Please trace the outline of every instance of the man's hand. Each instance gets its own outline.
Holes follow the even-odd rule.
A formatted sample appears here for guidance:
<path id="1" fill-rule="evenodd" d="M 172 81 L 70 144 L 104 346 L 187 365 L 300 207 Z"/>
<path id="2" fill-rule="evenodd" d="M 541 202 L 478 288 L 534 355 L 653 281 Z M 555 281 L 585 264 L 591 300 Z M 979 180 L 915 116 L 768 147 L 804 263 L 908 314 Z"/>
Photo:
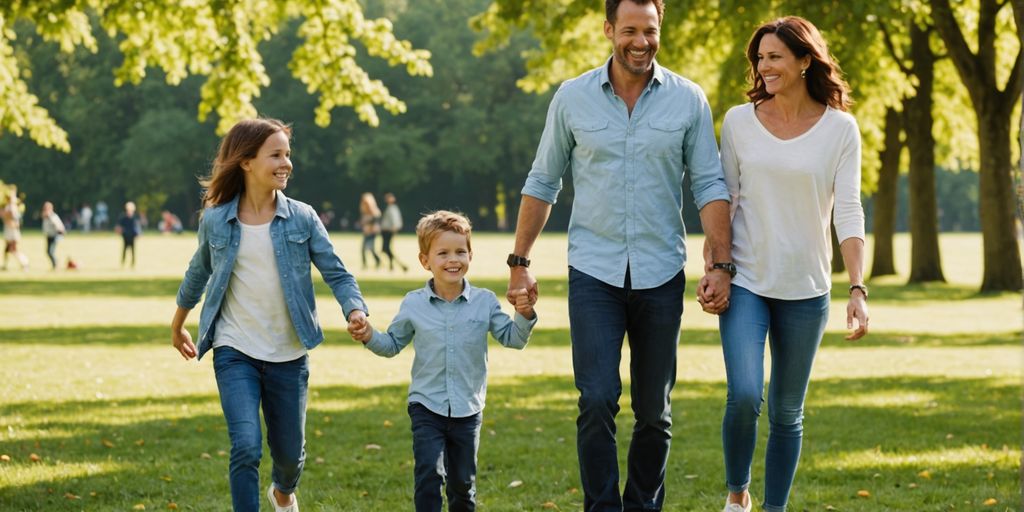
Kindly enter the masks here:
<path id="1" fill-rule="evenodd" d="M 513 294 L 515 310 L 524 317 L 531 320 L 536 316 L 533 306 L 533 302 L 529 299 L 529 294 L 526 289 L 520 289 Z"/>
<path id="2" fill-rule="evenodd" d="M 373 329 L 365 314 L 362 310 L 353 310 L 349 315 L 347 329 L 352 338 L 364 344 L 370 341 L 373 335 Z"/>
<path id="3" fill-rule="evenodd" d="M 510 304 L 517 305 L 516 298 L 520 292 L 526 292 L 528 296 L 530 305 L 535 304 L 539 295 L 539 289 L 538 284 L 528 267 L 520 266 L 510 268 L 510 278 L 506 297 Z"/>
<path id="4" fill-rule="evenodd" d="M 731 289 L 731 278 L 727 271 L 714 269 L 707 272 L 701 279 L 698 285 L 697 292 L 697 301 L 705 312 L 718 315 L 724 312 L 729 306 L 729 301 Z"/>

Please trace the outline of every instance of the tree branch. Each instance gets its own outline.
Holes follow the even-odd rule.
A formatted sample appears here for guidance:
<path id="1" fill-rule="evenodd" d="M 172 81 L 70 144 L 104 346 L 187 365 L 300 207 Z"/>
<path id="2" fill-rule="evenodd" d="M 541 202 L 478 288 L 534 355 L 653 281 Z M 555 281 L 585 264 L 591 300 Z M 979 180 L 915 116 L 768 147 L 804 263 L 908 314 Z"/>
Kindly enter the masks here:
<path id="1" fill-rule="evenodd" d="M 883 36 L 883 41 L 887 50 L 900 70 L 909 77 L 913 75 L 912 69 L 905 65 L 902 58 L 898 54 L 886 24 L 880 19 L 878 19 L 878 24 Z"/>
<path id="2" fill-rule="evenodd" d="M 985 87 L 986 78 L 981 75 L 983 71 L 979 65 L 976 55 L 971 51 L 953 14 L 948 0 L 931 0 L 931 15 L 935 28 L 944 42 L 948 52 L 965 85 L 971 90 L 977 91 Z"/>

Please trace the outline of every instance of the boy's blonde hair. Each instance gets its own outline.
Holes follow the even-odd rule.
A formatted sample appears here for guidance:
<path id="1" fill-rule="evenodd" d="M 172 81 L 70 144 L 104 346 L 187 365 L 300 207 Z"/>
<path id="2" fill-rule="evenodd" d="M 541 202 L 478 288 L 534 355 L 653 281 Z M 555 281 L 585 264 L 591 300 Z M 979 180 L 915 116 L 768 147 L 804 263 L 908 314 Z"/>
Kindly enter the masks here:
<path id="1" fill-rule="evenodd" d="M 443 232 L 454 232 L 465 236 L 468 250 L 472 251 L 471 242 L 471 235 L 472 227 L 468 218 L 462 214 L 445 210 L 439 210 L 424 215 L 417 224 L 416 231 L 421 254 L 428 254 L 431 242 Z"/>

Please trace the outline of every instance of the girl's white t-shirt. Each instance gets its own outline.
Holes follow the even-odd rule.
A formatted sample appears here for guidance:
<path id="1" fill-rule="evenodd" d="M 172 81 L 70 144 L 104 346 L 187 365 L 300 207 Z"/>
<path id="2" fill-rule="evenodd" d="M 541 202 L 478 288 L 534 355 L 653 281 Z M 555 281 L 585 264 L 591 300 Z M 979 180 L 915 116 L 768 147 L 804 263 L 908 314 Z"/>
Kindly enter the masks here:
<path id="1" fill-rule="evenodd" d="M 721 156 L 726 181 L 732 200 L 732 257 L 738 271 L 733 283 L 761 296 L 790 300 L 806 299 L 823 295 L 830 291 L 831 260 L 830 219 L 834 208 L 836 232 L 840 242 L 852 237 L 864 239 L 864 216 L 860 200 L 861 162 L 861 140 L 856 120 L 847 113 L 829 107 L 812 128 L 795 138 L 783 140 L 770 133 L 756 116 L 753 103 L 748 103 L 731 108 L 723 120 Z"/>
<path id="2" fill-rule="evenodd" d="M 294 360 L 306 354 L 306 350 L 299 340 L 287 308 L 270 233 L 270 223 L 259 225 L 248 225 L 240 222 L 241 232 L 238 252 L 216 326 L 213 347 L 229 346 L 255 359 L 270 362 L 284 362 Z"/>

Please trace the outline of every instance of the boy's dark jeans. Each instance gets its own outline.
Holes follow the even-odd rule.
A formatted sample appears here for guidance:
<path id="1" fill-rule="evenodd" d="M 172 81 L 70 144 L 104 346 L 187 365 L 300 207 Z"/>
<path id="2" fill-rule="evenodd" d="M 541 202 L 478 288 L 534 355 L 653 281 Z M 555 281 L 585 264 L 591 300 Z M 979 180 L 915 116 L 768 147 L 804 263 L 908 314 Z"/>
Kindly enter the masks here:
<path id="1" fill-rule="evenodd" d="M 408 407 L 413 436 L 415 491 L 414 500 L 416 512 L 440 512 L 442 508 L 442 487 L 447 483 L 448 510 L 452 512 L 475 512 L 476 502 L 475 498 L 476 460 L 482 421 L 482 413 L 462 418 L 451 418 L 434 413 L 421 404 L 413 402 Z"/>

